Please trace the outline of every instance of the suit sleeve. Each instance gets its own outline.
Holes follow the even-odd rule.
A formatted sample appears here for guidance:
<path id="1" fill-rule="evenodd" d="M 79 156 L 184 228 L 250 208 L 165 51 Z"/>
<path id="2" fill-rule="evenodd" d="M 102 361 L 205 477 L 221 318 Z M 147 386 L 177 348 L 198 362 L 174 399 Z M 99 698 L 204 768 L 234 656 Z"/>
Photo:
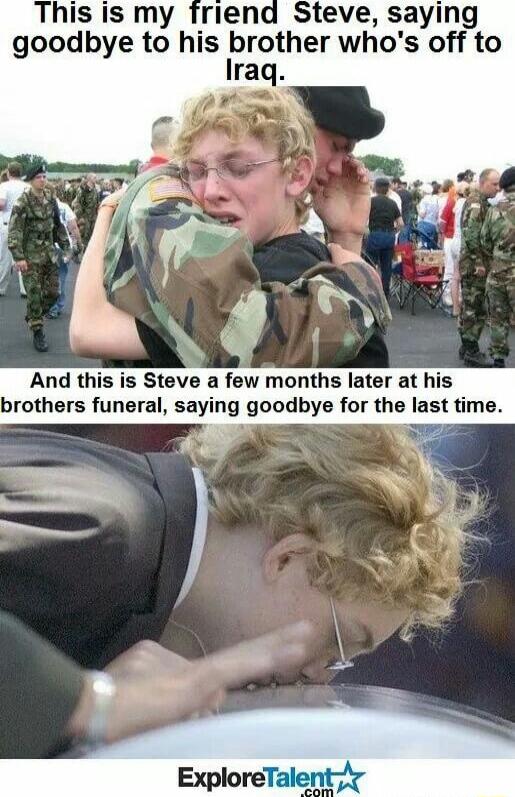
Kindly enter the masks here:
<path id="1" fill-rule="evenodd" d="M 62 740 L 66 726 L 79 700 L 83 682 L 84 672 L 76 664 L 8 614 L 0 613 L 0 758 L 32 758 L 43 757 L 51 753 Z"/>
<path id="2" fill-rule="evenodd" d="M 83 654 L 93 638 L 108 637 L 134 613 L 147 612 L 160 562 L 165 520 L 162 500 L 154 485 L 154 478 L 146 457 L 81 439 L 31 430 L 12 429 L 0 432 L 0 609 L 11 614 L 75 659 L 85 661 Z"/>
<path id="3" fill-rule="evenodd" d="M 391 315 L 375 271 L 363 262 L 352 263 L 341 269 L 329 263 L 321 263 L 290 284 L 260 282 L 259 274 L 251 259 L 252 251 L 248 241 L 239 230 L 216 223 L 193 204 L 183 199 L 172 199 L 152 204 L 143 189 L 134 201 L 127 222 L 127 244 L 108 287 L 110 300 L 155 330 L 173 350 L 186 367 L 337 366 L 353 360 L 377 328 L 385 330 Z"/>

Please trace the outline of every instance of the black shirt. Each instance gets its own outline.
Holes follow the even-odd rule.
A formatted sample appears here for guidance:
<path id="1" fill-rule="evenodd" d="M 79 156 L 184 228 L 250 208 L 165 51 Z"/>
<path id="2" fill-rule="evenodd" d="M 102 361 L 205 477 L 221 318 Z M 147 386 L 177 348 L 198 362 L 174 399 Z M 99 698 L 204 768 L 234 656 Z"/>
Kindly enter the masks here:
<path id="1" fill-rule="evenodd" d="M 403 220 L 405 224 L 409 223 L 413 210 L 413 204 L 414 206 L 413 198 L 411 192 L 406 189 L 399 189 L 398 193 L 401 199 L 402 213 Z"/>
<path id="2" fill-rule="evenodd" d="M 394 222 L 401 216 L 399 209 L 395 201 L 384 195 L 372 196 L 369 223 L 369 227 L 370 231 L 376 231 L 395 232 Z"/>

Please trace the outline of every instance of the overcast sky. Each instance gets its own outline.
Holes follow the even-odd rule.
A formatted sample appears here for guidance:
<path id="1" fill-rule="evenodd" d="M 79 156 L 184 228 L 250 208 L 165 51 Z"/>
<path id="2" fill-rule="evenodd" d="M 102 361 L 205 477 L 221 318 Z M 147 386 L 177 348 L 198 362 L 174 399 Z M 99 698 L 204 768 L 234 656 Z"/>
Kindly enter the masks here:
<path id="1" fill-rule="evenodd" d="M 174 24 L 167 29 L 172 40 L 171 51 L 162 55 L 144 55 L 140 35 L 146 30 L 163 34 L 156 27 L 128 25 L 54 25 L 38 23 L 31 0 L 17 0 L 16 4 L 3 1 L 0 12 L 0 72 L 2 103 L 0 130 L 0 153 L 11 156 L 23 152 L 36 152 L 51 160 L 102 162 L 125 162 L 149 157 L 150 124 L 158 115 L 178 115 L 184 98 L 205 88 L 225 84 L 226 54 L 175 55 L 177 28 L 186 27 L 184 20 L 189 0 L 176 2 Z M 434 26 L 425 31 L 418 24 L 403 28 L 405 33 L 418 35 L 423 50 L 410 55 L 400 51 L 390 55 L 341 56 L 336 40 L 338 34 L 361 32 L 364 27 L 339 24 L 295 24 L 290 28 L 297 34 L 332 34 L 327 54 L 261 56 L 233 55 L 233 61 L 277 61 L 287 84 L 337 85 L 366 84 L 374 107 L 386 113 L 386 130 L 375 140 L 360 143 L 357 154 L 372 153 L 402 158 L 409 178 L 427 179 L 452 177 L 465 168 L 503 167 L 515 163 L 513 82 L 514 66 L 513 50 L 514 4 L 500 0 L 481 0 L 477 29 L 503 38 L 502 50 L 495 55 L 478 55 L 472 52 L 473 31 L 468 30 L 466 54 L 438 55 L 426 52 L 427 39 L 434 33 L 444 35 L 457 25 Z M 12 41 L 16 35 L 73 35 L 79 30 L 108 35 L 132 35 L 137 44 L 133 54 L 115 55 L 109 60 L 87 55 L 35 55 L 23 60 L 12 57 Z M 208 26 L 203 33 L 216 33 L 223 42 L 230 31 L 271 35 L 276 27 Z M 381 22 L 375 30 L 368 26 L 369 32 L 398 36 L 398 28 Z M 374 0 L 367 3 L 373 14 L 383 15 L 390 3 Z M 89 0 L 94 14 L 100 14 L 101 0 Z M 135 3 L 118 0 L 128 15 Z M 281 0 L 284 14 L 294 6 Z M 284 18 L 277 28 L 283 30 L 289 26 Z M 347 5 L 341 0 L 334 0 L 334 5 Z"/>

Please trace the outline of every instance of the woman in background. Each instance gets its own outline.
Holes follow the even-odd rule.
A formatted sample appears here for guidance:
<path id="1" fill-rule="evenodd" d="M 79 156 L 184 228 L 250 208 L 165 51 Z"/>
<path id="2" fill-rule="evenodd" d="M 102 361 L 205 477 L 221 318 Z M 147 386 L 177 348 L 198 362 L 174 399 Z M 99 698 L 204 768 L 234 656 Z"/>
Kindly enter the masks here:
<path id="1" fill-rule="evenodd" d="M 369 232 L 366 244 L 366 253 L 380 270 L 383 288 L 386 298 L 389 298 L 393 256 L 396 234 L 404 225 L 401 212 L 396 202 L 387 196 L 390 186 L 389 178 L 379 178 L 374 182 L 375 194 L 372 198 L 369 222 Z"/>

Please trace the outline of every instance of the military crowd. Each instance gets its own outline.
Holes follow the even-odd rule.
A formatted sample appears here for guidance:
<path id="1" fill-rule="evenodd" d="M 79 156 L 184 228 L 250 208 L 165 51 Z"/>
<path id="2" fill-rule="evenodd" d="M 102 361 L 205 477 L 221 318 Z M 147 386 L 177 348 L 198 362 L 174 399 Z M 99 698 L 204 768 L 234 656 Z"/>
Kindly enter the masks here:
<path id="1" fill-rule="evenodd" d="M 22 166 L 13 161 L 1 175 L 0 196 L 0 209 L 3 213 L 0 265 L 0 296 L 5 295 L 14 265 L 19 274 L 20 294 L 27 298 L 26 321 L 33 336 L 34 347 L 41 353 L 49 348 L 44 331 L 44 320 L 57 318 L 64 309 L 66 280 L 70 263 L 79 259 L 91 236 L 101 199 L 122 186 L 123 180 L 103 180 L 100 184 L 93 173 L 69 181 L 48 179 L 45 164 L 40 162 L 30 167 L 22 180 Z"/>
<path id="2" fill-rule="evenodd" d="M 487 367 L 491 364 L 479 349 L 481 334 L 486 322 L 490 329 L 489 353 L 495 367 L 504 367 L 509 352 L 508 339 L 510 326 L 515 314 L 515 167 L 511 167 L 499 175 L 495 170 L 486 169 L 481 172 L 478 183 L 470 192 L 463 205 L 461 220 L 461 246 L 458 263 L 462 302 L 460 320 L 461 349 L 460 356 L 466 364 Z"/>
<path id="3" fill-rule="evenodd" d="M 460 339 L 459 356 L 468 367 L 504 367 L 509 352 L 508 341 L 509 331 L 515 315 L 515 167 L 509 167 L 501 175 L 494 169 L 486 168 L 476 177 L 470 169 L 458 173 L 455 181 L 449 179 L 427 183 L 417 180 L 410 186 L 398 179 L 378 178 L 371 189 L 386 196 L 392 219 L 399 218 L 399 242 L 411 240 L 421 248 L 444 250 L 444 260 L 442 304 L 457 319 Z M 383 273 L 383 286 L 388 296 L 395 239 L 392 223 L 389 236 L 383 248 L 374 245 L 374 235 L 386 235 L 385 231 L 368 233 L 367 251 Z M 480 350 L 480 337 L 486 325 L 490 330 L 489 357 Z M 375 197 L 372 203 L 371 222 L 374 208 Z M 385 277 L 385 254 L 387 263 Z"/>
<path id="4" fill-rule="evenodd" d="M 501 175 L 493 169 L 483 169 L 476 183 L 470 170 L 458 174 L 456 184 L 452 180 L 424 185 L 417 180 L 410 187 L 399 179 L 390 183 L 383 176 L 380 190 L 379 227 L 372 229 L 370 216 L 366 252 L 374 259 L 374 250 L 382 256 L 375 262 L 382 275 L 383 288 L 388 297 L 393 242 L 388 239 L 389 257 L 371 247 L 372 238 L 384 236 L 383 223 L 387 200 L 391 203 L 391 218 L 400 220 L 394 229 L 401 235 L 419 234 L 422 246 L 445 249 L 445 262 L 443 303 L 459 318 L 460 357 L 468 367 L 503 367 L 509 353 L 508 337 L 515 310 L 515 168 L 509 168 Z M 68 263 L 80 256 L 90 240 L 101 203 L 122 185 L 123 180 L 100 180 L 92 173 L 80 179 L 48 181 L 44 164 L 35 164 L 21 180 L 21 167 L 16 162 L 8 165 L 4 194 L 0 185 L 0 208 L 3 212 L 0 295 L 5 294 L 13 264 L 20 275 L 20 289 L 27 293 L 27 320 L 37 352 L 48 350 L 44 329 L 44 318 L 55 318 L 63 310 Z M 361 87 L 308 89 L 308 106 L 320 131 L 346 144 L 347 161 L 356 163 L 350 152 L 358 139 L 377 136 L 384 124 L 384 115 L 370 107 L 367 91 Z M 155 170 L 156 179 L 137 178 L 130 201 L 147 190 L 151 199 L 145 212 L 155 217 L 154 205 L 180 199 L 184 219 L 171 225 L 177 230 L 199 211 L 177 196 L 177 185 L 163 194 L 174 175 L 164 174 L 171 131 L 177 125 L 171 117 L 161 117 L 153 126 L 153 156 L 141 171 Z M 357 269 L 356 263 L 337 264 L 348 271 L 346 286 L 335 283 L 343 277 L 324 272 L 324 276 L 336 285 L 334 294 L 348 299 L 351 324 L 354 304 L 361 302 L 363 320 L 370 315 L 371 323 L 363 322 L 362 347 L 370 340 L 371 325 L 382 333 L 388 321 L 388 308 L 375 295 L 377 287 L 369 281 L 366 293 L 358 285 L 368 277 Z M 281 307 L 285 307 L 286 293 L 278 303 L 275 289 L 267 298 L 267 308 L 261 340 L 269 340 L 280 332 L 286 342 L 289 330 L 282 328 Z M 118 236 L 116 261 L 109 266 L 113 245 L 106 248 L 107 272 L 121 276 L 120 265 L 130 250 L 128 229 L 130 206 L 126 201 L 124 230 L 112 226 Z M 489 357 L 480 350 L 480 337 L 486 324 L 490 329 Z M 169 336 L 171 315 L 163 326 L 165 344 L 176 350 L 176 335 Z M 320 288 L 311 278 L 304 283 L 305 296 Z M 160 326 L 159 310 L 155 295 L 149 303 Z M 328 242 L 332 239 L 324 218 L 320 227 Z M 321 163 L 325 154 L 317 150 L 317 163 Z M 189 336 L 187 317 L 181 329 Z M 331 163 L 328 159 L 325 173 L 331 175 Z M 147 255 L 151 251 L 145 243 L 141 251 Z M 296 305 L 302 292 L 295 288 Z M 140 235 L 149 235 L 146 223 Z M 349 357 L 353 364 L 359 348 Z M 337 110 L 347 115 L 336 120 Z M 317 254 L 318 262 L 330 259 Z M 241 286 L 235 276 L 235 292 Z M 387 353 L 380 364 L 388 365 Z M 332 365 L 321 358 L 317 364 Z M 307 361 L 281 364 L 311 364 Z M 345 329 L 339 340 L 349 336 Z M 136 306 L 142 303 L 134 293 Z M 145 311 L 147 325 L 151 315 Z M 128 307 L 134 317 L 139 313 Z"/>

